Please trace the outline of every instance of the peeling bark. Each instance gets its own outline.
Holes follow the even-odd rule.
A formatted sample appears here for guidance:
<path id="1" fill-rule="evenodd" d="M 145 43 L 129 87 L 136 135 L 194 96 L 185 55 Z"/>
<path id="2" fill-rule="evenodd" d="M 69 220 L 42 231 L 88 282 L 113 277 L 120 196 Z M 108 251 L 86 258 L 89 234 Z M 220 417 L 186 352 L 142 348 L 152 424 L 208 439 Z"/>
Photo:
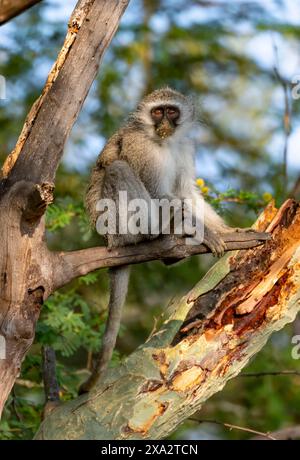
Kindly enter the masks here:
<path id="1" fill-rule="evenodd" d="M 50 294 L 53 281 L 53 274 L 52 255 L 47 249 L 44 238 L 44 217 L 37 216 L 35 220 L 27 220 L 29 210 L 28 206 L 37 189 L 35 184 L 23 181 L 14 185 L 1 200 L 0 205 L 1 248 L 0 267 L 0 335 L 6 339 L 6 360 L 0 360 L 0 414 L 3 406 L 19 373 L 22 360 L 33 341 L 35 326 L 44 298 Z"/>
<path id="2" fill-rule="evenodd" d="M 300 308 L 300 206 L 290 199 L 279 211 L 270 205 L 257 222 L 256 227 L 259 232 L 268 229 L 272 231 L 272 240 L 257 248 L 229 253 L 220 260 L 191 291 L 172 307 L 160 330 L 154 334 L 116 369 L 108 370 L 103 379 L 91 392 L 55 410 L 43 423 L 37 435 L 36 439 L 163 439 L 187 418 L 200 409 L 203 403 L 211 396 L 222 389 L 228 380 L 236 376 L 249 361 L 265 344 L 271 334 L 293 321 Z M 247 301 L 247 309 L 239 309 Z"/>

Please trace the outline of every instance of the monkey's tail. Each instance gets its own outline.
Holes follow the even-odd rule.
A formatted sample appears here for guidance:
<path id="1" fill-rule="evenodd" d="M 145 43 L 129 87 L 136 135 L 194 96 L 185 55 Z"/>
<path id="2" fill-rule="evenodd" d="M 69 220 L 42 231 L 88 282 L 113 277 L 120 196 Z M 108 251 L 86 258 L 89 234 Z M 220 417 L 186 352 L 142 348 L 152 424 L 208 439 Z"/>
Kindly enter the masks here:
<path id="1" fill-rule="evenodd" d="M 121 321 L 123 307 L 125 302 L 129 283 L 130 267 L 128 266 L 109 269 L 110 283 L 110 296 L 108 308 L 108 317 L 102 342 L 102 347 L 100 352 L 96 359 L 95 365 L 92 373 L 88 380 L 82 384 L 79 390 L 79 394 L 85 393 L 91 390 L 94 385 L 98 382 L 103 372 L 106 370 L 112 356 L 119 330 Z"/>

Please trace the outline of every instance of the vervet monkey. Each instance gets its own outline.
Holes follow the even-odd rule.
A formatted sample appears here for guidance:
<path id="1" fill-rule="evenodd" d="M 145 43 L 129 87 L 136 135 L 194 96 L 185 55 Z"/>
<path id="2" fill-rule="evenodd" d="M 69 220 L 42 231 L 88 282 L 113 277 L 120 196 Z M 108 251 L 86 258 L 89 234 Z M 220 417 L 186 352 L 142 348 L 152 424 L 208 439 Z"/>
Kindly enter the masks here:
<path id="1" fill-rule="evenodd" d="M 192 200 L 195 220 L 199 219 L 197 209 L 204 208 L 204 232 L 203 243 L 210 248 L 213 254 L 222 255 L 226 246 L 219 234 L 233 231 L 203 198 L 196 184 L 194 160 L 195 148 L 189 136 L 192 130 L 198 124 L 195 107 L 191 99 L 170 88 L 164 88 L 152 92 L 139 103 L 135 112 L 130 115 L 127 122 L 110 138 L 99 156 L 92 173 L 86 197 L 86 207 L 92 222 L 95 226 L 98 217 L 97 204 L 102 198 L 111 198 L 118 204 L 120 190 L 128 193 L 128 200 L 142 198 L 148 203 L 153 199 L 166 198 L 170 200 L 174 198 Z M 129 278 L 129 266 L 110 268 L 110 294 L 108 318 L 101 351 L 94 371 L 89 380 L 82 386 L 81 391 L 89 391 L 106 368 L 111 357 L 116 341 L 121 319 L 122 308 L 126 298 Z M 133 244 L 154 236 L 153 235 L 107 234 L 107 247 L 115 247 Z"/>

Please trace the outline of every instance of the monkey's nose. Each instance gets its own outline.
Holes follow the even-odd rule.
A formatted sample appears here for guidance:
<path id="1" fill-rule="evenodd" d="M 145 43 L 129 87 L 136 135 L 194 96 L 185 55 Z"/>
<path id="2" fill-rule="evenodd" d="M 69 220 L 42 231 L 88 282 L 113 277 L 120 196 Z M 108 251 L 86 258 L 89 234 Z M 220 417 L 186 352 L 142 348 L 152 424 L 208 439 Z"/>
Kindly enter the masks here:
<path id="1" fill-rule="evenodd" d="M 156 133 L 157 133 L 159 137 L 163 139 L 170 136 L 173 133 L 174 129 L 170 124 L 168 120 L 163 120 L 160 124 L 156 129 Z"/>

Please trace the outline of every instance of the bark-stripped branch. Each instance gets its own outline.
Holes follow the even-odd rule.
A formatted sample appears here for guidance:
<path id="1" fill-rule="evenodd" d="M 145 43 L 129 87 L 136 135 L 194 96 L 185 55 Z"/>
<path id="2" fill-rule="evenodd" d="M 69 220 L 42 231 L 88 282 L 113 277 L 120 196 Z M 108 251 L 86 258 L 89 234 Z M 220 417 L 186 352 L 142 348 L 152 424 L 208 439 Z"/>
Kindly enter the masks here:
<path id="1" fill-rule="evenodd" d="M 36 4 L 41 2 L 41 0 L 0 0 L 0 26 L 22 13 Z"/>
<path id="2" fill-rule="evenodd" d="M 289 322 L 293 321 L 300 309 L 300 206 L 289 199 L 278 212 L 270 204 L 257 222 L 256 229 L 260 231 L 268 230 L 272 232 L 272 240 L 257 248 L 229 253 L 222 258 L 189 293 L 169 308 L 166 319 L 159 330 L 155 333 L 117 368 L 108 371 L 101 382 L 89 393 L 55 410 L 42 424 L 36 439 L 161 439 L 168 435 L 187 418 L 200 409 L 202 404 L 211 396 L 222 389 L 228 380 L 238 375 L 251 358 L 263 347 L 272 333 L 282 328 Z"/>

